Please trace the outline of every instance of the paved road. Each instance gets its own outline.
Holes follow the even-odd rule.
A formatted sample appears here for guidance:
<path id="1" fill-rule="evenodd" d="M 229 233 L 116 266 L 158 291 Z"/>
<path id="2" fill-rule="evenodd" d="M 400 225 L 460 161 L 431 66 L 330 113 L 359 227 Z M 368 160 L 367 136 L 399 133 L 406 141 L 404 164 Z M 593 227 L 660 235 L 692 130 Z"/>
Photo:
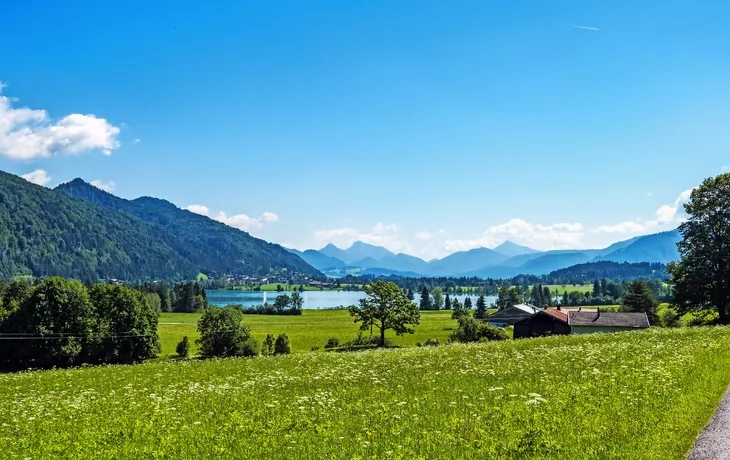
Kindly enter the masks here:
<path id="1" fill-rule="evenodd" d="M 688 460 L 730 460 L 730 388 L 724 396 L 722 401 L 713 417 L 708 425 L 703 431 L 698 438 L 688 457 Z"/>

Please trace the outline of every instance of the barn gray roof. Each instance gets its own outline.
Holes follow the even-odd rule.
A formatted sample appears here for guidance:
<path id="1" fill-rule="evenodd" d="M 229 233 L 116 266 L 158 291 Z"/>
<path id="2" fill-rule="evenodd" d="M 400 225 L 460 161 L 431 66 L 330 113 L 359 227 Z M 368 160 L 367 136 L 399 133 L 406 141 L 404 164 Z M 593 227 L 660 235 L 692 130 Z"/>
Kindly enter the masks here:
<path id="1" fill-rule="evenodd" d="M 637 328 L 645 328 L 650 326 L 646 313 L 630 312 L 598 312 L 568 311 L 568 321 L 571 326 L 592 327 L 614 327 Z"/>

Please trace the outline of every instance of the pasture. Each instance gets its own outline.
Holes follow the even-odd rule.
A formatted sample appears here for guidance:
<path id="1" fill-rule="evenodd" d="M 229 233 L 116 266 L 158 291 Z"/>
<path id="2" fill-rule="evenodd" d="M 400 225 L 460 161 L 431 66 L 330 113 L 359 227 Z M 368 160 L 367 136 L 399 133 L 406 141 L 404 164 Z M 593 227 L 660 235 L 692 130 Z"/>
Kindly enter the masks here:
<path id="1" fill-rule="evenodd" d="M 286 333 L 290 339 L 293 353 L 311 352 L 312 347 L 319 346 L 321 349 L 330 337 L 336 337 L 342 342 L 353 339 L 358 335 L 359 325 L 355 323 L 347 310 L 303 310 L 302 316 L 266 315 L 245 315 L 245 323 L 251 326 L 253 336 L 261 343 L 269 333 L 276 335 Z M 415 333 L 398 336 L 389 331 L 386 335 L 398 345 L 411 346 L 431 338 L 438 338 L 443 344 L 457 326 L 457 322 L 451 319 L 452 311 L 422 311 L 420 323 L 415 329 Z M 161 356 L 174 356 L 177 342 L 186 334 L 193 343 L 198 337 L 196 325 L 201 314 L 191 313 L 161 313 L 158 331 L 162 347 Z M 191 354 L 197 353 L 197 346 L 191 342 Z"/>
<path id="2" fill-rule="evenodd" d="M 569 336 L 480 344 L 377 350 L 355 353 L 313 353 L 250 359 L 164 361 L 132 366 L 115 366 L 0 375 L 0 450 L 5 458 L 83 458 L 106 459 L 131 458 L 394 458 L 557 458 L 566 459 L 607 458 L 682 459 L 711 415 L 730 380 L 730 328 L 715 327 L 649 331 L 587 336 Z"/>
<path id="3" fill-rule="evenodd" d="M 557 289 L 559 295 L 564 295 L 566 291 L 568 293 L 572 292 L 589 293 L 593 291 L 593 284 L 579 285 L 566 284 L 564 285 L 542 285 L 548 287 L 553 295 Z"/>

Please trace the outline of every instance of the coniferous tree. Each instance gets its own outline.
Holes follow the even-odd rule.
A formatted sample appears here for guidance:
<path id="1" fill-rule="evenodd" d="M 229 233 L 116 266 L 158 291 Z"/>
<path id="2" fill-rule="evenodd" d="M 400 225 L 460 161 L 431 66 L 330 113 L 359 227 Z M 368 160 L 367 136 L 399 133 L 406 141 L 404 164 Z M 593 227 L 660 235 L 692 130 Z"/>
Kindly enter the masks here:
<path id="1" fill-rule="evenodd" d="M 445 297 L 445 310 L 451 310 L 452 308 L 452 302 L 449 294 L 447 293 Z"/>
<path id="2" fill-rule="evenodd" d="M 480 295 L 476 303 L 476 309 L 474 317 L 477 319 L 483 320 L 486 319 L 487 315 L 486 301 L 484 295 Z"/>
<path id="3" fill-rule="evenodd" d="M 421 297 L 419 307 L 422 310 L 431 310 L 432 308 L 431 297 L 427 288 L 424 286 L 422 289 L 421 293 Z"/>

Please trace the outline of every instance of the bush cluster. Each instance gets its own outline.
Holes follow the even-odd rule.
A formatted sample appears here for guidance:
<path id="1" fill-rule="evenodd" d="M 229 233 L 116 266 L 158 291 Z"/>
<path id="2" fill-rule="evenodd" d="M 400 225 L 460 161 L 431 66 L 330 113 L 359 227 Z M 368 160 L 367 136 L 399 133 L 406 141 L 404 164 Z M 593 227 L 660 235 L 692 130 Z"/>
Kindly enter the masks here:
<path id="1" fill-rule="evenodd" d="M 55 277 L 44 280 L 34 286 L 19 282 L 8 284 L 0 290 L 0 368 L 16 370 L 21 369 L 77 366 L 83 364 L 102 364 L 139 362 L 156 356 L 160 349 L 157 333 L 158 317 L 147 297 L 138 290 L 124 286 L 100 284 L 87 287 L 80 282 Z"/>

